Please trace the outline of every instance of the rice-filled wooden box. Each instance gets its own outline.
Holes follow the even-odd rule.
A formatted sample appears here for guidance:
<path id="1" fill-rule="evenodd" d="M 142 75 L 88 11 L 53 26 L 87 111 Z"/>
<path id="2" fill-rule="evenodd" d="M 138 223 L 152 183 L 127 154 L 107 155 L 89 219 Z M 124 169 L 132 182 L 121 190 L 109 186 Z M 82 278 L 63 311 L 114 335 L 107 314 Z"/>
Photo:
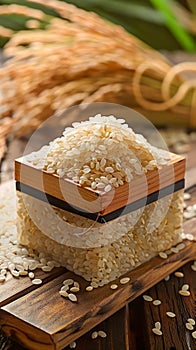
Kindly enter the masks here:
<path id="1" fill-rule="evenodd" d="M 65 129 L 64 134 L 39 150 L 15 161 L 15 175 L 18 203 L 18 231 L 20 243 L 38 251 L 44 255 L 57 261 L 63 266 L 88 280 L 94 288 L 101 286 L 117 278 L 161 252 L 169 249 L 182 240 L 183 186 L 184 188 L 185 158 L 154 147 L 148 143 L 142 135 L 136 133 L 121 119 L 117 119 L 113 116 L 106 117 L 98 115 L 84 122 L 78 123 L 73 123 L 73 127 Z"/>

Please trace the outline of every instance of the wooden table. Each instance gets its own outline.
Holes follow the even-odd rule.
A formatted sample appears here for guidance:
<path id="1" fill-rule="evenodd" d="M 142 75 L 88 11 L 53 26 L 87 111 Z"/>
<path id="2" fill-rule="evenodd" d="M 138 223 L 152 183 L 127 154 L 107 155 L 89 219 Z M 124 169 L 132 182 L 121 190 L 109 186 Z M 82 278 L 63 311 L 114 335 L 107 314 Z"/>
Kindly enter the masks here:
<path id="1" fill-rule="evenodd" d="M 191 268 L 191 262 L 178 269 L 184 273 L 184 278 L 177 278 L 173 273 L 168 281 L 163 280 L 144 293 L 162 301 L 162 305 L 158 306 L 153 305 L 152 302 L 145 302 L 141 295 L 129 303 L 114 314 L 99 324 L 77 340 L 77 350 L 126 350 L 130 349 L 137 350 L 161 350 L 166 349 L 175 350 L 193 350 L 195 341 L 191 335 L 191 331 L 187 330 L 185 326 L 186 320 L 190 317 L 195 318 L 195 306 L 194 306 L 196 290 L 195 273 Z M 196 203 L 196 161 L 195 157 L 196 143 L 192 142 L 190 146 L 190 150 L 187 156 L 187 162 L 186 185 L 188 191 L 192 194 L 190 203 Z M 13 159 L 21 154 L 25 144 L 26 140 L 13 140 L 9 146 L 7 156 L 2 165 L 3 173 L 2 179 L 6 180 L 12 176 L 12 165 Z M 3 337 L 0 341 L 0 350 L 8 349 L 17 350 L 24 350 L 20 345 L 14 344 L 11 337 L 7 342 Z M 189 283 L 191 291 L 191 297 L 181 297 L 178 292 L 180 288 L 184 283 Z M 152 329 L 156 321 L 160 321 L 162 325 L 163 336 L 158 336 L 153 334 Z M 107 338 L 98 338 L 94 340 L 91 339 L 91 335 L 94 330 L 104 330 L 107 334 Z M 191 219 L 185 225 L 187 231 L 191 230 L 195 232 L 196 219 Z M 176 318 L 169 318 L 165 313 L 170 310 L 176 314 Z M 57 273 L 56 280 L 59 278 Z M 69 349 L 69 346 L 64 349 Z"/>

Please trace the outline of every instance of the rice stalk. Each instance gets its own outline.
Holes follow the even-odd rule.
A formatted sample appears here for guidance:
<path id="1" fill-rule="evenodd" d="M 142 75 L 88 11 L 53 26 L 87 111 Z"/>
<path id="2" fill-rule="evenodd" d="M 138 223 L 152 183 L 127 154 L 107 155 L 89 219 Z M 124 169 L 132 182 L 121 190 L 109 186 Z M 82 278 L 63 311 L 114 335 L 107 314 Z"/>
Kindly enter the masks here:
<path id="1" fill-rule="evenodd" d="M 180 125 L 196 127 L 195 116 L 190 123 L 191 109 L 193 116 L 194 106 L 193 99 L 196 82 L 187 82 L 180 76 L 180 72 L 186 70 L 196 70 L 195 64 L 191 64 L 174 67 L 160 54 L 143 43 L 120 27 L 105 21 L 95 14 L 87 12 L 67 3 L 54 0 L 49 0 L 46 5 L 57 13 L 60 18 L 49 16 L 40 10 L 35 12 L 23 6 L 9 5 L 3 7 L 3 13 L 11 11 L 33 17 L 40 21 L 47 19 L 48 23 L 45 29 L 24 30 L 13 34 L 4 49 L 4 54 L 9 58 L 0 70 L 1 91 L 0 130 L 0 137 L 5 137 L 10 133 L 21 136 L 35 129 L 45 120 L 52 115 L 61 112 L 72 105 L 99 102 L 112 102 L 134 108 L 151 119 L 151 115 L 156 124 L 172 123 L 172 115 L 175 125 L 178 117 Z M 31 0 L 31 3 L 45 5 L 45 0 Z"/>

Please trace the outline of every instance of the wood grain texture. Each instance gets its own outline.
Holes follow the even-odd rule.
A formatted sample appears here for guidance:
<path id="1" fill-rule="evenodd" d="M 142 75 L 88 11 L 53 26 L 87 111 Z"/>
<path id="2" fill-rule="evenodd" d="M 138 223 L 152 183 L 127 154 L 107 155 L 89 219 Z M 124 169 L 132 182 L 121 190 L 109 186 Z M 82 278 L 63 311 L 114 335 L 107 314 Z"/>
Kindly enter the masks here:
<path id="1" fill-rule="evenodd" d="M 170 154 L 171 159 L 171 163 L 163 166 L 159 170 L 148 171 L 147 174 L 139 176 L 133 180 L 130 184 L 127 183 L 106 193 L 93 190 L 90 188 L 84 188 L 68 179 L 61 179 L 56 175 L 47 173 L 43 171 L 39 170 L 32 166 L 26 161 L 25 157 L 16 159 L 15 164 L 15 180 L 20 183 L 27 185 L 40 191 L 48 194 L 71 205 L 85 210 L 91 213 L 98 213 L 101 215 L 105 215 L 136 201 L 183 179 L 185 175 L 185 158 L 162 150 L 163 154 Z"/>
<path id="2" fill-rule="evenodd" d="M 75 348 L 78 350 L 109 350 L 107 349 L 116 350 L 129 350 L 128 331 L 129 333 L 128 312 L 128 306 L 123 307 L 123 308 L 88 332 L 81 337 L 76 340 L 77 347 Z M 98 337 L 97 339 L 92 340 L 91 336 L 93 331 L 98 331 L 100 330 L 104 331 L 108 336 L 105 338 Z M 68 350 L 71 348 L 68 346 L 63 350 Z"/>
<path id="3" fill-rule="evenodd" d="M 185 248 L 178 253 L 170 255 L 166 260 L 156 257 L 125 275 L 130 277 L 131 282 L 125 285 L 120 285 L 118 289 L 113 291 L 107 285 L 90 292 L 84 292 L 84 289 L 87 284 L 83 279 L 69 272 L 65 273 L 53 280 L 31 292 L 6 305 L 0 309 L 0 317 L 3 330 L 7 336 L 13 335 L 11 337 L 31 350 L 61 349 L 77 338 L 81 336 L 119 310 L 128 303 L 136 298 L 150 287 L 158 282 L 167 275 L 189 261 L 196 258 L 195 242 L 185 241 Z M 68 300 L 61 298 L 58 292 L 62 284 L 63 280 L 70 277 L 76 280 L 81 284 L 81 290 L 78 294 L 78 303 L 72 303 Z M 196 237 L 195 231 L 196 219 L 185 222 L 185 229 Z M 120 280 L 117 280 L 118 285 Z"/>
<path id="4" fill-rule="evenodd" d="M 132 338 L 135 342 L 130 349 L 145 350 L 159 349 L 176 350 L 191 350 L 195 349 L 195 341 L 192 336 L 191 331 L 186 329 L 185 324 L 190 317 L 194 319 L 196 310 L 195 308 L 196 286 L 194 278 L 194 274 L 190 267 L 191 263 L 189 263 L 178 270 L 184 273 L 184 278 L 178 278 L 171 274 L 169 281 L 162 281 L 157 285 L 153 286 L 146 294 L 150 295 L 153 299 L 153 300 L 158 299 L 162 302 L 160 306 L 155 306 L 150 302 L 145 302 L 142 297 L 140 297 L 132 303 L 129 304 L 130 328 L 134 334 Z M 178 292 L 184 283 L 189 283 L 191 295 L 187 297 L 180 296 Z M 157 321 L 161 322 L 161 327 L 163 334 L 162 336 L 157 336 L 152 333 L 152 329 Z M 165 313 L 169 311 L 176 313 L 176 318 L 169 318 Z M 142 315 L 142 328 L 139 324 L 141 313 Z"/>
<path id="5" fill-rule="evenodd" d="M 32 284 L 31 280 L 29 278 L 25 277 L 26 278 L 22 277 L 15 278 L 8 272 L 6 277 L 6 281 L 5 283 L 1 283 L 0 288 L 0 307 L 16 299 L 16 298 L 26 294 L 33 290 L 37 288 L 38 286 Z M 51 272 L 47 273 L 44 272 L 40 270 L 36 270 L 35 273 L 35 278 L 39 278 L 42 279 L 43 283 L 47 283 L 48 281 L 52 280 L 67 270 L 64 268 L 54 268 Z"/>
<path id="6" fill-rule="evenodd" d="M 86 333 L 81 337 L 76 340 L 77 350 L 120 350 L 118 349 L 125 350 L 129 350 L 129 308 L 127 304 L 126 306 L 104 321 L 90 331 Z M 0 344 L 0 350 L 8 350 L 29 350 L 21 345 L 22 344 L 17 343 L 11 338 L 6 338 L 3 333 L 1 333 Z M 92 332 L 100 330 L 104 331 L 108 335 L 104 339 L 100 337 L 94 340 L 91 338 Z M 69 344 L 66 348 L 63 348 L 63 350 L 70 350 Z"/>

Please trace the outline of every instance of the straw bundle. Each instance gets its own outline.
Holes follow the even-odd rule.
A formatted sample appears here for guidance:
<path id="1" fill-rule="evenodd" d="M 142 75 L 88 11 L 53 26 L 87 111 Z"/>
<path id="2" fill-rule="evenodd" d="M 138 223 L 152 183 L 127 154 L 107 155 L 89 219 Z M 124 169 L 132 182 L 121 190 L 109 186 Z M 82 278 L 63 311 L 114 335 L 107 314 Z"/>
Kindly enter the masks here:
<path id="1" fill-rule="evenodd" d="M 20 136 L 38 127 L 40 123 L 52 115 L 60 112 L 72 105 L 102 101 L 116 103 L 134 108 L 159 125 L 167 123 L 196 127 L 196 120 L 193 113 L 195 94 L 194 82 L 184 81 L 179 72 L 183 70 L 196 70 L 195 64 L 173 66 L 161 55 L 150 48 L 120 27 L 109 23 L 102 19 L 96 14 L 87 12 L 67 3 L 53 0 L 48 0 L 46 6 L 56 11 L 58 17 L 47 16 L 44 12 L 17 5 L 9 5 L 1 6 L 0 13 L 17 13 L 31 18 L 27 23 L 27 27 L 35 29 L 18 32 L 14 34 L 10 33 L 11 37 L 4 50 L 5 55 L 12 56 L 0 70 L 1 92 L 2 97 L 0 115 L 0 138 L 10 133 L 14 133 Z M 34 3 L 45 5 L 45 0 L 30 0 Z M 39 29 L 40 21 L 44 21 L 47 25 L 45 29 Z"/>

